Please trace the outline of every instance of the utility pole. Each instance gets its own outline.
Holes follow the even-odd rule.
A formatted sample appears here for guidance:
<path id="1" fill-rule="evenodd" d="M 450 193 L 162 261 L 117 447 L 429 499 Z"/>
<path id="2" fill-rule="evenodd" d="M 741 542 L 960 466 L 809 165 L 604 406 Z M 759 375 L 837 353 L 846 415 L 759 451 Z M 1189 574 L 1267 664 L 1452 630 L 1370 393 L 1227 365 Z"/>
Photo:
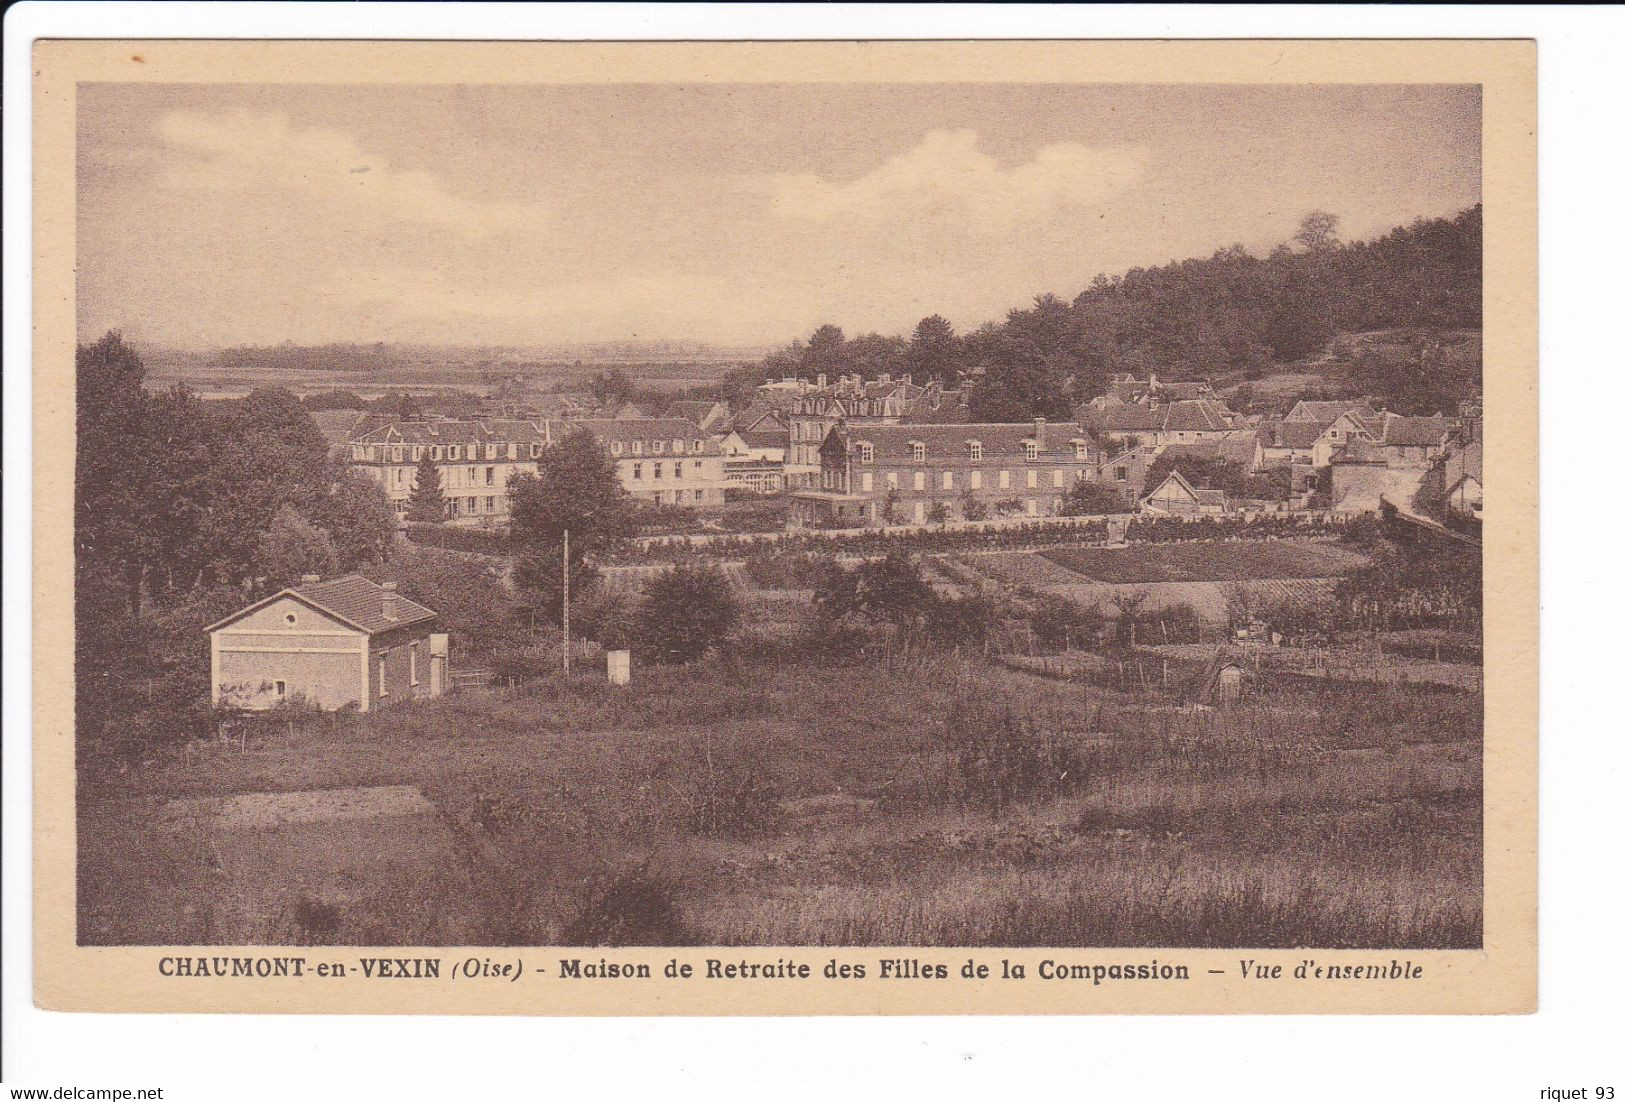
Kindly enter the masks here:
<path id="1" fill-rule="evenodd" d="M 563 533 L 563 611 L 562 616 L 563 638 L 563 668 L 565 676 L 569 676 L 571 668 L 570 619 L 570 574 L 569 551 L 569 533 L 567 527 Z"/>

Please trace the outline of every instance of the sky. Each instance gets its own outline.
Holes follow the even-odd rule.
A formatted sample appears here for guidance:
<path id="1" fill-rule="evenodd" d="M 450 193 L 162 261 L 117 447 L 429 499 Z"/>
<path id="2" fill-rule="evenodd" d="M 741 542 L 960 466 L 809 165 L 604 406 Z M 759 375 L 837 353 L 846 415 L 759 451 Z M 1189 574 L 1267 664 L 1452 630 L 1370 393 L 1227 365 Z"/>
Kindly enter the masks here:
<path id="1" fill-rule="evenodd" d="M 1447 86 L 811 85 L 326 86 L 81 84 L 78 92 L 78 338 L 120 328 L 129 339 L 187 347 L 356 340 L 498 345 L 685 339 L 729 346 L 777 347 L 827 321 L 858 332 L 907 333 L 921 317 L 940 312 L 965 333 L 1048 291 L 1071 298 L 1096 276 L 1210 253 L 1237 242 L 1259 254 L 1290 238 L 1305 211 L 1337 213 L 1345 240 L 1372 236 L 1419 217 L 1448 216 L 1480 200 L 1479 89 Z"/>

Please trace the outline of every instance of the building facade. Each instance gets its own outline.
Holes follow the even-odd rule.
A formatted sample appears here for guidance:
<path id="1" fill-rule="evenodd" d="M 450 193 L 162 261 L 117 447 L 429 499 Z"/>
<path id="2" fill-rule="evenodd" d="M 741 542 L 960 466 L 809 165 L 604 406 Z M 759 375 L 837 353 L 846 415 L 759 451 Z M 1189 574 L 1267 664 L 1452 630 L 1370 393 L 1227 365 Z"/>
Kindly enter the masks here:
<path id="1" fill-rule="evenodd" d="M 1079 480 L 1100 480 L 1102 473 L 1100 452 L 1094 438 L 1075 424 L 1050 425 L 1042 417 L 1029 424 L 836 424 L 820 448 L 819 486 L 791 491 L 791 523 L 805 525 L 874 526 L 1013 516 L 1055 516 L 1068 490 Z"/>
<path id="2" fill-rule="evenodd" d="M 398 701 L 441 695 L 449 680 L 449 636 L 435 631 L 438 616 L 431 610 L 396 593 L 393 583 L 378 584 L 355 575 L 324 581 L 311 576 L 210 626 L 211 698 L 214 704 L 259 711 L 300 701 L 329 711 L 353 705 L 363 712 Z"/>
<path id="3" fill-rule="evenodd" d="M 390 422 L 350 439 L 349 464 L 380 483 L 399 520 L 405 519 L 416 480 L 418 465 L 426 453 L 437 468 L 448 521 L 455 524 L 494 527 L 508 524 L 509 515 L 508 482 L 519 473 L 535 473 L 540 455 L 553 437 L 548 423 L 519 420 L 465 421 L 436 421 Z"/>
<path id="4" fill-rule="evenodd" d="M 617 420 L 580 420 L 568 427 L 589 432 L 598 440 L 615 467 L 621 485 L 634 499 L 652 503 L 704 508 L 723 504 L 727 475 L 721 445 L 705 436 L 695 423 L 679 417 Z"/>

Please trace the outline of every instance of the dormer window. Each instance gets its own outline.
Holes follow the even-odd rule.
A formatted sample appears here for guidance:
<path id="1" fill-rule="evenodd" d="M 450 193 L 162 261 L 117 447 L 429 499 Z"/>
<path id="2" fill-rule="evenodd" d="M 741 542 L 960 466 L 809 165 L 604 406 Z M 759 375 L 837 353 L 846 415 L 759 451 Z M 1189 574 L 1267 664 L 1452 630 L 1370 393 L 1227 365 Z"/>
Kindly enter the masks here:
<path id="1" fill-rule="evenodd" d="M 542 445 L 538 443 L 532 443 L 530 447 L 530 452 L 531 458 L 539 458 L 542 449 Z"/>
<path id="2" fill-rule="evenodd" d="M 700 453 L 703 449 L 703 443 L 699 440 L 694 440 L 691 449 L 694 453 Z"/>
<path id="3" fill-rule="evenodd" d="M 685 442 L 679 439 L 672 442 L 674 454 L 684 454 L 685 450 Z"/>
<path id="4" fill-rule="evenodd" d="M 366 447 L 359 445 L 354 445 L 352 448 L 352 458 L 358 462 L 366 458 Z"/>
<path id="5" fill-rule="evenodd" d="M 417 462 L 421 461 L 424 450 L 422 446 L 414 446 L 412 449 L 412 461 Z"/>
<path id="6" fill-rule="evenodd" d="M 391 453 L 391 462 L 403 462 L 403 449 L 398 446 L 392 448 Z"/>
<path id="7" fill-rule="evenodd" d="M 438 444 L 430 447 L 431 460 L 439 461 L 442 457 L 442 449 Z"/>
<path id="8" fill-rule="evenodd" d="M 461 446 L 454 445 L 450 447 L 450 458 L 453 462 L 459 460 L 461 456 Z"/>
<path id="9" fill-rule="evenodd" d="M 874 454 L 873 443 L 863 442 L 858 445 L 860 463 L 869 464 L 873 462 Z"/>
<path id="10" fill-rule="evenodd" d="M 623 443 L 616 441 L 618 442 L 612 442 L 610 448 L 612 455 L 618 456 L 622 454 L 623 448 Z"/>
<path id="11" fill-rule="evenodd" d="M 926 445 L 922 442 L 915 442 L 910 443 L 911 454 L 912 460 L 916 462 L 923 462 L 926 456 Z"/>
<path id="12" fill-rule="evenodd" d="M 1039 447 L 1037 443 L 1032 441 L 1025 442 L 1025 456 L 1027 460 L 1032 461 L 1038 459 Z"/>
<path id="13" fill-rule="evenodd" d="M 980 462 L 983 458 L 983 444 L 979 441 L 971 441 L 968 446 L 971 460 Z"/>
<path id="14" fill-rule="evenodd" d="M 665 446 L 665 442 L 661 440 L 652 441 L 653 454 L 663 454 Z"/>
<path id="15" fill-rule="evenodd" d="M 641 455 L 643 450 L 643 446 L 641 441 L 632 441 L 632 455 Z"/>

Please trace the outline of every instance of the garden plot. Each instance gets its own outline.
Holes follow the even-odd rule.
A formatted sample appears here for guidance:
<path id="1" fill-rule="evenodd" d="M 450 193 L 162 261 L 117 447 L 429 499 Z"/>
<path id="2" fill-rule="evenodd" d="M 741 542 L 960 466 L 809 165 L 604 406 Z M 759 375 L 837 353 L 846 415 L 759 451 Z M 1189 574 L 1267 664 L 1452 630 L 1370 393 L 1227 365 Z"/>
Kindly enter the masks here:
<path id="1" fill-rule="evenodd" d="M 1134 545 L 1122 548 L 1071 547 L 1046 549 L 1037 555 L 1089 581 L 1123 584 L 1188 581 L 1210 582 L 1335 577 L 1349 572 L 1364 564 L 1364 557 L 1344 547 L 1327 541 L 1248 540 Z"/>

